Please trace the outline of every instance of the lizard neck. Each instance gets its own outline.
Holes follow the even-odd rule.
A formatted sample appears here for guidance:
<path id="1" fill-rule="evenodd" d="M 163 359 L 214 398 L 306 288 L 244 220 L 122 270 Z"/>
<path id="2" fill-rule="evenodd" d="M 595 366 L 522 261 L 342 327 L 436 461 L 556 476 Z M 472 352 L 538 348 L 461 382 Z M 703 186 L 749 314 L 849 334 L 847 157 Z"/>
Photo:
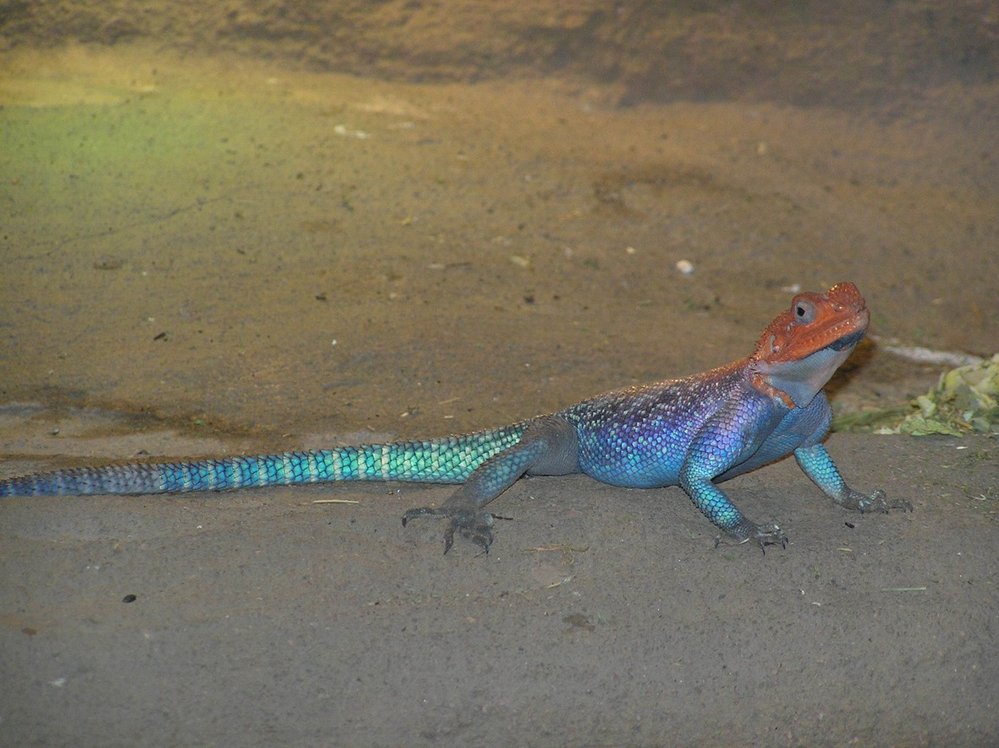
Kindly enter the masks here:
<path id="1" fill-rule="evenodd" d="M 856 344 L 837 350 L 830 348 L 824 348 L 798 360 L 775 362 L 760 360 L 751 362 L 750 367 L 752 384 L 757 390 L 781 402 L 789 408 L 806 408 L 852 351 Z"/>

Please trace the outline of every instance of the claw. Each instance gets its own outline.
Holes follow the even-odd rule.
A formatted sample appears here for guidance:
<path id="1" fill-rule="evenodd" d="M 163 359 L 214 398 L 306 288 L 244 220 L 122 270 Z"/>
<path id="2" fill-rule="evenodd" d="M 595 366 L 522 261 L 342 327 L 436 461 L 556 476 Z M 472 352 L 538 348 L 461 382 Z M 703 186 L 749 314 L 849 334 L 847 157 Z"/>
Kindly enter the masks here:
<path id="1" fill-rule="evenodd" d="M 781 545 L 782 550 L 786 550 L 788 542 L 789 542 L 787 536 L 777 528 L 779 535 L 780 536 L 776 538 L 768 536 L 767 537 L 759 536 L 756 539 L 761 549 L 761 551 L 765 556 L 765 549 L 767 545 Z"/>
<path id="2" fill-rule="evenodd" d="M 402 523 L 405 528 L 409 520 L 419 517 L 434 517 L 447 519 L 448 523 L 444 533 L 444 554 L 448 554 L 454 543 L 454 536 L 456 531 L 463 537 L 479 546 L 484 553 L 488 554 L 489 548 L 493 541 L 492 526 L 495 516 L 489 513 L 474 510 L 449 508 L 445 506 L 440 508 L 424 507 L 407 510 L 402 517 Z"/>
<path id="3" fill-rule="evenodd" d="M 418 508 L 410 509 L 405 512 L 402 518 L 402 526 L 406 527 L 409 520 L 419 517 L 430 516 L 442 517 L 446 515 L 443 509 L 430 507 L 420 507 Z"/>
<path id="4" fill-rule="evenodd" d="M 905 512 L 910 512 L 914 511 L 914 507 L 910 501 L 903 499 L 894 499 L 888 501 L 887 504 L 888 508 Z"/>
<path id="5" fill-rule="evenodd" d="M 742 544 L 755 539 L 765 556 L 765 549 L 767 545 L 780 545 L 785 550 L 789 541 L 786 535 L 777 524 L 767 524 L 755 525 L 748 522 L 733 532 L 729 532 L 729 538 L 737 544 Z M 715 538 L 715 548 L 726 540 L 725 536 L 720 535 Z"/>
<path id="6" fill-rule="evenodd" d="M 782 550 L 787 548 L 788 538 L 778 525 L 774 524 L 767 525 L 757 525 L 754 538 L 759 544 L 762 552 L 765 554 L 765 547 L 768 545 L 781 545 Z"/>
<path id="7" fill-rule="evenodd" d="M 854 502 L 854 507 L 862 513 L 888 513 L 892 510 L 898 510 L 904 512 L 913 512 L 913 505 L 906 499 L 887 499 L 884 491 L 879 489 L 875 491 L 868 497 L 853 491 L 850 498 Z"/>
<path id="8" fill-rule="evenodd" d="M 444 537 L 444 549 L 443 554 L 446 555 L 453 546 L 455 527 L 454 521 L 450 522 L 445 530 Z"/>

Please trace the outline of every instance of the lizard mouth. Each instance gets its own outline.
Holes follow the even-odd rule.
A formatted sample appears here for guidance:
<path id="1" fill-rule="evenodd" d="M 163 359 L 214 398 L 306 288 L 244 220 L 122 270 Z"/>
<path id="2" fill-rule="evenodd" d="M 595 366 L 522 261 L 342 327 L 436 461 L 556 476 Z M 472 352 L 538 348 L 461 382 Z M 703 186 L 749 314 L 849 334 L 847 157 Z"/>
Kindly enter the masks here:
<path id="1" fill-rule="evenodd" d="M 861 329 L 844 336 L 834 341 L 827 346 L 826 347 L 835 351 L 841 351 L 858 343 L 865 335 L 865 329 Z"/>

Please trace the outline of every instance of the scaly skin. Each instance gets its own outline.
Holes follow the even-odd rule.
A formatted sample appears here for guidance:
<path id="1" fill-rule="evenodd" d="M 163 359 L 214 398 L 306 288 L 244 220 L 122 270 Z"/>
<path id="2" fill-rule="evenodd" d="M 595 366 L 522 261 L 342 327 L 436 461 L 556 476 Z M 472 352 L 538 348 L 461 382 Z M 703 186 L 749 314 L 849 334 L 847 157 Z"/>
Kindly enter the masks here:
<path id="1" fill-rule="evenodd" d="M 839 283 L 823 294 L 802 293 L 764 330 L 751 356 L 700 374 L 608 392 L 549 415 L 540 416 L 505 427 L 423 441 L 396 442 L 316 451 L 157 464 L 140 463 L 61 470 L 0 481 L 0 496 L 178 493 L 332 481 L 389 480 L 463 484 L 441 507 L 410 509 L 402 520 L 428 516 L 447 518 L 445 553 L 451 547 L 455 531 L 489 551 L 494 516 L 482 508 L 524 475 L 560 475 L 580 472 L 612 485 L 648 488 L 680 485 L 709 520 L 734 541 L 786 545 L 787 538 L 777 524 L 756 524 L 745 517 L 716 484 L 794 453 L 800 467 L 824 493 L 845 508 L 866 512 L 912 509 L 907 501 L 888 501 L 880 490 L 866 496 L 848 487 L 821 443 L 829 429 L 832 413 L 821 389 L 862 338 L 870 320 L 863 297 L 852 283 Z"/>

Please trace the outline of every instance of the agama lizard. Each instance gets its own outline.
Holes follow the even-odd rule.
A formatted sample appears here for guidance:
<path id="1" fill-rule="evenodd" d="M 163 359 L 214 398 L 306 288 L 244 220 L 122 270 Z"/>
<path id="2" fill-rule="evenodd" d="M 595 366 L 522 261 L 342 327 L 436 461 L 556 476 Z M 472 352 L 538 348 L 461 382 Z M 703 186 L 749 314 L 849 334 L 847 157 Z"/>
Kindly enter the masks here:
<path id="1" fill-rule="evenodd" d="M 777 524 L 757 524 L 747 519 L 716 484 L 792 454 L 804 472 L 832 501 L 848 509 L 870 512 L 912 509 L 907 501 L 889 501 L 880 489 L 867 496 L 847 486 L 822 443 L 830 427 L 831 411 L 822 388 L 864 335 L 871 315 L 856 286 L 845 281 L 822 293 L 802 293 L 764 330 L 751 356 L 699 374 L 611 391 L 560 410 L 503 427 L 421 441 L 404 441 L 260 456 L 244 456 L 160 464 L 137 463 L 59 470 L 0 481 L 0 496 L 175 493 L 335 481 L 372 480 L 463 484 L 442 506 L 410 509 L 403 517 L 403 525 L 417 516 L 446 518 L 445 553 L 451 548 L 456 531 L 487 551 L 493 540 L 494 516 L 483 508 L 524 475 L 562 475 L 580 472 L 615 486 L 650 488 L 680 485 L 704 515 L 734 541 L 786 545 L 787 537 Z"/>

